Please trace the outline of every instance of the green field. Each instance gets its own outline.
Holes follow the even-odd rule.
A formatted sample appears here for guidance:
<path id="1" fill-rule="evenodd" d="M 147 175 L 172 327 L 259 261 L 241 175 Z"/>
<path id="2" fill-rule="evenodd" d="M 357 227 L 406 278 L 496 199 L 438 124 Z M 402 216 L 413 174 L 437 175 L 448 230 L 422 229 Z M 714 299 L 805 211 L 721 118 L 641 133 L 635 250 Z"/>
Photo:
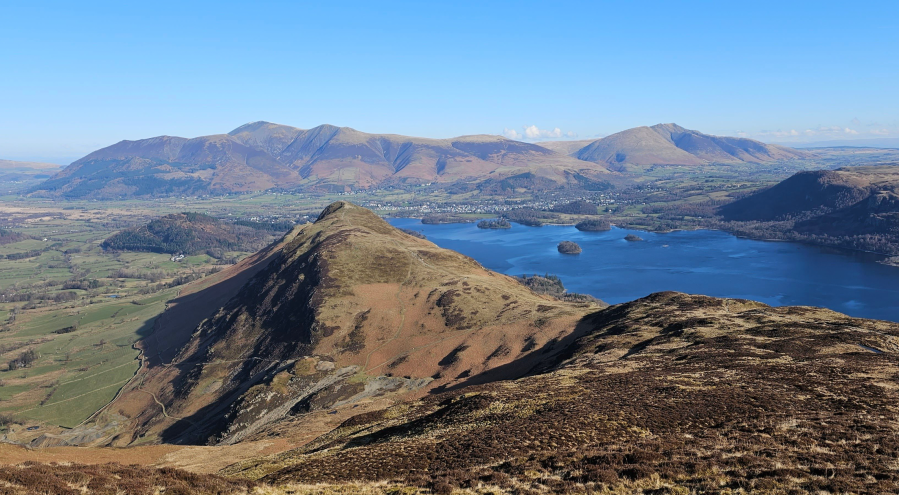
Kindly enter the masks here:
<path id="1" fill-rule="evenodd" d="M 2 226 L 29 237 L 0 246 L 0 414 L 10 414 L 21 423 L 39 423 L 69 427 L 79 424 L 114 398 L 120 388 L 131 379 L 139 366 L 138 353 L 133 344 L 150 333 L 155 319 L 164 309 L 167 301 L 177 296 L 180 280 L 201 277 L 218 269 L 215 259 L 203 254 L 172 262 L 169 254 L 103 251 L 98 245 L 116 231 L 146 222 L 150 219 L 174 211 L 197 209 L 191 204 L 146 202 L 92 203 L 51 203 L 7 197 L 0 205 L 7 222 Z M 27 352 L 33 352 L 35 359 L 23 368 L 8 366 Z M 231 252 L 228 258 L 239 258 L 250 253 Z M 14 259 L 18 253 L 28 253 L 27 257 Z"/>

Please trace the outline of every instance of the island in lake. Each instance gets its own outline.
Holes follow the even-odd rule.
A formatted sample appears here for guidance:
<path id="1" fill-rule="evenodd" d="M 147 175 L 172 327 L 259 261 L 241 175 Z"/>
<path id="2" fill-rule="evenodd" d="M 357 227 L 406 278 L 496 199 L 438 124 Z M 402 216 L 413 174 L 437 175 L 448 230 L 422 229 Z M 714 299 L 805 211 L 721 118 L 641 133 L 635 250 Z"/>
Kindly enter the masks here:
<path id="1" fill-rule="evenodd" d="M 632 234 L 629 234 L 624 237 L 624 240 L 633 242 L 638 241 L 642 241 L 644 240 L 640 237 L 636 235 Z"/>
<path id="2" fill-rule="evenodd" d="M 496 219 L 483 220 L 478 222 L 477 227 L 481 229 L 510 229 L 512 224 L 504 218 L 500 218 Z"/>
<path id="3" fill-rule="evenodd" d="M 580 222 L 575 225 L 575 228 L 580 231 L 607 231 L 611 230 L 611 225 L 609 221 L 604 219 L 589 219 Z"/>
<path id="4" fill-rule="evenodd" d="M 581 247 L 576 243 L 569 241 L 563 241 L 558 244 L 558 251 L 563 254 L 580 254 L 582 251 Z"/>

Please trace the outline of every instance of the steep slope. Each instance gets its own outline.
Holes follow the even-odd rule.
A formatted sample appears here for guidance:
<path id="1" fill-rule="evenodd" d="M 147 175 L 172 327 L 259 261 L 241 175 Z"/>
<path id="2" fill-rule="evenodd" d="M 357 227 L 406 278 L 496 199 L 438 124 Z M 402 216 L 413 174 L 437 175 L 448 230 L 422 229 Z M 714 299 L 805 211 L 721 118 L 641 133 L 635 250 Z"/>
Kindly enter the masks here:
<path id="1" fill-rule="evenodd" d="M 651 127 L 639 127 L 626 130 L 595 141 L 572 154 L 582 160 L 607 164 L 616 170 L 626 170 L 628 166 L 674 165 L 693 166 L 715 163 L 754 163 L 798 159 L 807 159 L 815 156 L 810 153 L 742 138 L 713 136 L 686 129 L 675 124 L 658 124 Z"/>
<path id="2" fill-rule="evenodd" d="M 721 207 L 719 212 L 728 220 L 751 221 L 767 221 L 789 219 L 806 220 L 808 226 L 814 225 L 833 235 L 853 231 L 859 233 L 875 233 L 879 228 L 884 232 L 897 225 L 893 216 L 899 211 L 896 201 L 899 190 L 899 166 L 893 165 L 843 168 L 831 171 L 814 171 L 800 172 L 770 188 Z"/>
<path id="3" fill-rule="evenodd" d="M 545 360 L 545 372 L 527 378 L 472 387 L 353 417 L 338 428 L 300 449 L 232 466 L 223 473 L 271 482 L 336 483 L 354 480 L 389 481 L 431 488 L 445 494 L 457 487 L 478 488 L 495 493 L 583 492 L 588 493 L 892 493 L 899 490 L 895 459 L 899 395 L 894 380 L 899 367 L 899 324 L 850 318 L 828 310 L 804 307 L 771 308 L 756 302 L 672 293 L 661 293 L 593 313 L 582 320 L 589 332 L 568 346 L 565 355 Z"/>
<path id="4" fill-rule="evenodd" d="M 170 363 L 161 359 L 147 368 L 110 408 L 134 427 L 133 440 L 157 439 L 182 443 L 233 443 L 253 436 L 280 420 L 322 410 L 343 410 L 392 397 L 418 396 L 434 389 L 520 376 L 538 361 L 563 350 L 565 341 L 578 332 L 577 322 L 595 303 L 568 303 L 535 294 L 510 277 L 488 271 L 469 258 L 400 232 L 366 209 L 342 202 L 329 206 L 316 222 L 294 230 L 267 258 L 266 265 L 227 304 L 200 324 Z"/>
<path id="5" fill-rule="evenodd" d="M 367 188 L 385 184 L 468 181 L 500 178 L 521 173 L 533 173 L 557 184 L 569 184 L 576 174 L 593 178 L 609 173 L 604 166 L 579 160 L 535 145 L 487 135 L 461 137 L 450 139 L 428 139 L 385 134 L 368 134 L 350 128 L 324 125 L 307 130 L 265 122 L 253 122 L 223 135 L 204 136 L 192 139 L 164 136 L 136 141 L 124 141 L 92 153 L 77 161 L 36 188 L 34 192 L 52 196 L 105 198 L 175 194 L 214 194 L 296 188 L 335 190 Z"/>
<path id="6" fill-rule="evenodd" d="M 802 171 L 768 189 L 721 207 L 719 212 L 728 220 L 747 220 L 768 221 L 793 217 L 814 212 L 829 211 L 848 207 L 870 196 L 870 182 L 862 176 L 841 173 L 837 171 Z"/>
<path id="7" fill-rule="evenodd" d="M 707 162 L 714 163 L 723 163 L 738 162 L 757 163 L 771 161 L 814 158 L 814 154 L 777 145 L 768 144 L 745 138 L 714 136 L 687 129 L 672 123 L 652 125 L 651 129 L 679 148 Z"/>
<path id="8" fill-rule="evenodd" d="M 203 194 L 265 190 L 276 186 L 287 187 L 300 183 L 295 173 L 264 152 L 241 143 L 226 135 L 213 135 L 193 139 L 165 136 L 136 141 L 124 141 L 90 154 L 78 160 L 37 187 L 35 191 L 44 191 L 55 196 L 109 198 L 172 194 Z"/>

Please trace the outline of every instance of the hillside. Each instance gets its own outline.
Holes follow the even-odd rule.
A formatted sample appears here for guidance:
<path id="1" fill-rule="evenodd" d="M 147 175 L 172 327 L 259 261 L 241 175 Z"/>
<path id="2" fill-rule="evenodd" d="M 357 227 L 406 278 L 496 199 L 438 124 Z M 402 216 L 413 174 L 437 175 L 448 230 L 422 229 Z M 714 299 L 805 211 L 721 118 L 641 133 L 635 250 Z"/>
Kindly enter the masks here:
<path id="1" fill-rule="evenodd" d="M 744 138 L 714 136 L 683 128 L 675 124 L 658 124 L 653 126 L 632 128 L 595 141 L 570 154 L 581 160 L 608 165 L 611 169 L 624 171 L 631 167 L 666 165 L 696 166 L 708 164 L 747 163 L 758 163 L 799 159 L 809 159 L 815 157 L 812 153 L 760 142 Z"/>
<path id="2" fill-rule="evenodd" d="M 177 311 L 207 308 L 186 318 L 166 314 L 153 332 L 170 337 L 149 339 L 141 344 L 150 360 L 139 383 L 128 388 L 111 408 L 129 421 L 133 432 L 118 438 L 117 443 L 152 439 L 177 443 L 232 444 L 261 434 L 282 421 L 325 410 L 341 414 L 393 400 L 484 381 L 522 376 L 537 361 L 560 351 L 564 342 L 578 332 L 577 322 L 584 313 L 603 305 L 592 302 L 567 302 L 533 293 L 515 279 L 488 271 L 469 258 L 396 230 L 368 210 L 343 202 L 331 204 L 314 224 L 298 227 L 266 256 L 267 264 L 219 309 L 202 301 L 216 293 L 213 286 L 200 291 L 193 302 Z M 177 354 L 157 360 L 158 348 L 184 341 Z M 164 327 L 167 321 L 181 329 L 174 334 Z M 200 326 L 186 327 L 181 322 L 193 318 Z"/>
<path id="3" fill-rule="evenodd" d="M 899 324 L 850 318 L 827 310 L 804 307 L 771 308 L 756 302 L 672 293 L 660 293 L 585 316 L 586 335 L 570 343 L 558 358 L 548 358 L 541 373 L 514 381 L 497 382 L 424 398 L 415 402 L 357 416 L 300 449 L 233 465 L 223 473 L 269 482 L 340 483 L 356 480 L 385 481 L 426 487 L 448 494 L 452 489 L 480 487 L 498 493 L 562 492 L 663 493 L 884 493 L 899 490 L 899 477 L 895 473 L 897 391 L 890 379 L 899 369 Z"/>
<path id="4" fill-rule="evenodd" d="M 225 134 L 190 138 L 163 136 L 135 141 L 123 141 L 85 156 L 33 190 L 39 194 L 74 198 L 88 196 L 106 198 L 176 194 L 195 195 L 243 192 L 272 189 L 306 189 L 340 191 L 394 184 L 494 180 L 517 174 L 530 173 L 558 186 L 577 182 L 573 177 L 584 176 L 594 179 L 607 175 L 606 167 L 554 152 L 540 146 L 487 135 L 465 136 L 448 139 L 429 139 L 386 134 L 369 134 L 349 128 L 324 125 L 306 130 L 264 122 L 253 122 Z"/>
<path id="5" fill-rule="evenodd" d="M 816 241 L 891 254 L 899 253 L 899 165 L 854 167 L 828 171 L 800 172 L 770 188 L 718 208 L 724 219 L 745 224 L 737 227 L 748 233 L 756 232 L 762 236 L 766 230 L 789 233 L 798 239 Z"/>
<path id="6" fill-rule="evenodd" d="M 272 241 L 274 235 L 281 235 L 283 231 L 273 231 L 271 225 L 246 223 L 240 225 L 225 222 L 203 214 L 187 212 L 167 215 L 151 221 L 147 224 L 119 232 L 106 239 L 101 245 L 105 249 L 121 251 L 137 251 L 192 255 L 210 251 L 214 252 L 233 251 L 257 251 Z"/>

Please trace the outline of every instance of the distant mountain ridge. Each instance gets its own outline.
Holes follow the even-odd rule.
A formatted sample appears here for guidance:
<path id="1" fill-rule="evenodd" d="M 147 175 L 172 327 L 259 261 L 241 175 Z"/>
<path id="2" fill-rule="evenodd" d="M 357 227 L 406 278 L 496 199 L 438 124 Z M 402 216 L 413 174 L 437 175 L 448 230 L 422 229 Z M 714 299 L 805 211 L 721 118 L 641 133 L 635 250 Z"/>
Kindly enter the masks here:
<path id="1" fill-rule="evenodd" d="M 241 126 L 228 133 L 192 138 L 161 136 L 135 141 L 123 141 L 94 152 L 78 160 L 34 189 L 35 193 L 57 197 L 83 197 L 106 198 L 166 195 L 199 195 L 251 192 L 271 189 L 343 191 L 401 184 L 470 183 L 492 190 L 521 188 L 594 187 L 616 176 L 610 170 L 624 172 L 650 165 L 680 165 L 697 166 L 715 163 L 757 163 L 814 157 L 809 153 L 741 138 L 711 136 L 670 124 L 634 128 L 591 142 L 526 143 L 492 135 L 474 135 L 445 139 L 435 139 L 386 134 L 370 134 L 350 128 L 324 124 L 307 130 L 261 121 Z"/>
<path id="2" fill-rule="evenodd" d="M 56 164 L 36 162 L 15 161 L 11 160 L 0 159 L 0 181 L 20 181 L 46 179 L 55 173 L 59 172 L 62 166 Z"/>
<path id="3" fill-rule="evenodd" d="M 671 165 L 696 166 L 717 163 L 759 163 L 775 161 L 813 158 L 815 154 L 744 138 L 715 136 L 684 128 L 676 124 L 668 123 L 632 128 L 594 141 L 569 154 L 581 160 L 605 164 L 613 170 L 626 170 L 631 166 Z M 566 146 L 565 142 L 541 143 L 551 149 L 570 150 L 570 145 Z"/>
<path id="4" fill-rule="evenodd" d="M 581 161 L 536 145 L 488 135 L 463 136 L 449 139 L 429 139 L 386 134 L 369 134 L 345 127 L 323 125 L 307 130 L 265 122 L 253 122 L 227 133 L 190 139 L 170 136 L 162 136 L 136 141 L 124 141 L 84 156 L 36 189 L 55 196 L 82 197 L 89 194 L 102 197 L 184 194 L 193 195 L 304 188 L 340 191 L 399 183 L 455 182 L 461 180 L 480 180 L 529 173 L 556 183 L 565 183 L 575 176 L 594 178 L 609 174 L 605 166 Z"/>

